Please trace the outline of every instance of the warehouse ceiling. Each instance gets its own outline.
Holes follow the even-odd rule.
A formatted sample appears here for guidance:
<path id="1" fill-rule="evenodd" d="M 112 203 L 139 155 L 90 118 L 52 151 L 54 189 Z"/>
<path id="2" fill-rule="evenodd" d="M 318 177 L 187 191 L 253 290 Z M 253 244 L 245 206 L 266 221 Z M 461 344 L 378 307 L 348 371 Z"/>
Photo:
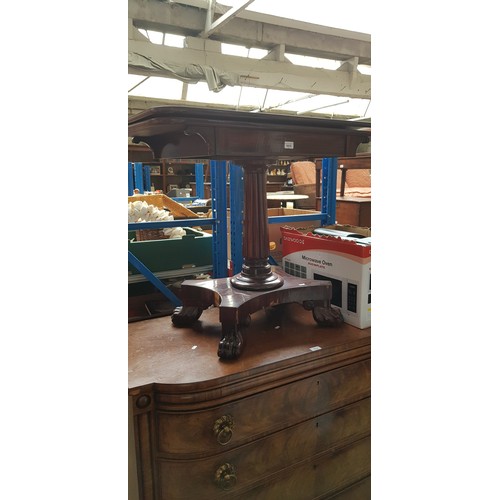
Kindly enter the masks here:
<path id="1" fill-rule="evenodd" d="M 369 108 L 371 100 L 371 35 L 354 29 L 367 30 L 369 19 L 368 3 L 356 2 L 348 8 L 340 2 L 336 15 L 329 16 L 324 10 L 325 2 L 312 0 L 299 2 L 275 0 L 225 0 L 223 4 L 210 0 L 129 0 L 128 82 L 129 114 L 134 114 L 150 107 L 162 104 L 181 104 L 242 110 L 369 120 Z M 335 8 L 335 2 L 329 2 L 329 9 Z"/>

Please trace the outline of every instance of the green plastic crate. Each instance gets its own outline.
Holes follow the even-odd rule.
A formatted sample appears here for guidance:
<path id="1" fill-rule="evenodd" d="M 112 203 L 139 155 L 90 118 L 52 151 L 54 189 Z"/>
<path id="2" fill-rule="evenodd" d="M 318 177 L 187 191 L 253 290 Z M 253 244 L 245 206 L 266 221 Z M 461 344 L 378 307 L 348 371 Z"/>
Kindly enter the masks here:
<path id="1" fill-rule="evenodd" d="M 128 248 L 131 253 L 154 273 L 194 267 L 208 266 L 212 266 L 212 235 L 185 226 L 186 235 L 181 238 L 165 239 L 145 241 L 135 241 L 135 231 L 128 231 Z M 133 265 L 129 263 L 129 274 L 141 274 Z"/>

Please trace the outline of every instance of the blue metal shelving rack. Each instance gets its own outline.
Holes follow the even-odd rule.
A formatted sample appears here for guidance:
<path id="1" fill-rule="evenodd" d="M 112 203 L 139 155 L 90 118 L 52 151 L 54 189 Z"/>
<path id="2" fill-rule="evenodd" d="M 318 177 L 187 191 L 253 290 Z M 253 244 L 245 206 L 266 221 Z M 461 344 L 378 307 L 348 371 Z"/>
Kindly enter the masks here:
<path id="1" fill-rule="evenodd" d="M 212 200 L 212 218 L 188 219 L 159 222 L 128 223 L 128 230 L 155 229 L 170 227 L 187 227 L 203 225 L 212 225 L 213 231 L 212 239 L 213 273 L 214 279 L 228 276 L 227 263 L 227 207 L 226 184 L 226 166 L 227 162 L 210 160 Z M 146 266 L 129 251 L 128 256 L 128 261 L 149 281 L 176 306 L 183 305 L 178 297 Z M 139 189 L 140 182 L 144 182 L 142 176 L 136 173 L 144 170 L 141 164 L 129 163 L 129 194 L 132 185 L 132 194 L 134 185 Z M 203 173 L 203 165 L 197 169 L 197 174 Z M 139 179 L 134 179 L 135 183 L 131 184 L 131 175 Z M 197 191 L 198 189 L 198 174 L 197 176 Z M 200 184 L 203 186 L 203 177 Z"/>

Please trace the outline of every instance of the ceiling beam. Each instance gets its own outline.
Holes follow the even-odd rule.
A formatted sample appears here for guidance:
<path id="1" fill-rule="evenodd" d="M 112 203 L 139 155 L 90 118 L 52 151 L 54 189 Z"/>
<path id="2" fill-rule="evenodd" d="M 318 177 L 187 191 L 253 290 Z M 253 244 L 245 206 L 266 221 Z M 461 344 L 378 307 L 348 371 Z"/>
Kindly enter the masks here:
<path id="1" fill-rule="evenodd" d="M 129 40 L 129 63 L 128 72 L 132 74 L 176 78 L 185 81 L 180 75 L 186 75 L 195 67 L 205 69 L 214 74 L 228 77 L 224 80 L 231 85 L 294 91 L 317 94 L 324 94 L 345 97 L 371 99 L 371 76 L 358 73 L 354 80 L 349 72 L 314 68 L 296 65 L 289 62 L 224 55 L 219 52 L 205 50 L 205 44 L 210 41 L 193 38 L 188 40 L 188 47 L 178 48 L 158 45 L 143 41 Z"/>
<path id="2" fill-rule="evenodd" d="M 371 37 L 367 34 L 338 29 L 244 10 L 209 36 L 212 39 L 227 43 L 239 44 L 248 47 L 255 47 L 269 50 L 281 45 L 287 53 L 345 61 L 357 56 L 359 65 L 371 65 Z M 134 27 L 194 37 L 205 31 L 207 17 L 207 2 L 198 0 L 182 0 L 182 2 L 164 2 L 156 0 L 129 0 L 129 17 Z M 215 9 L 215 15 L 223 15 L 228 9 L 221 9 L 218 4 Z"/>
<path id="3" fill-rule="evenodd" d="M 315 26 L 320 32 L 331 33 L 341 37 L 350 38 L 361 40 L 370 41 L 371 37 L 370 34 L 347 30 L 328 26 L 302 22 L 284 17 L 246 10 L 238 16 L 243 19 L 273 24 L 281 26 L 296 27 L 297 25 L 302 26 L 310 26 L 302 29 L 311 30 L 311 26 Z M 207 9 L 207 0 L 167 0 L 171 4 L 181 5 L 190 7 L 194 7 L 198 9 Z M 215 13 L 222 15 L 231 8 L 214 1 L 215 5 Z M 165 0 L 147 0 L 150 2 L 164 2 Z M 145 0 L 129 0 L 129 2 L 140 2 Z"/>

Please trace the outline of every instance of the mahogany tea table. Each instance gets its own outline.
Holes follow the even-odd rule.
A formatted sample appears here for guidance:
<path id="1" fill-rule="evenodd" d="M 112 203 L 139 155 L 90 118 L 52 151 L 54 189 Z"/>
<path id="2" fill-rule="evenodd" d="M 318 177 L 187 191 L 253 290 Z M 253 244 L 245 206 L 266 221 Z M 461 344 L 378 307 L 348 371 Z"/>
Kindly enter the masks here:
<path id="1" fill-rule="evenodd" d="M 148 145 L 156 159 L 207 159 L 232 161 L 243 167 L 244 179 L 243 263 L 241 272 L 232 277 L 209 280 L 187 280 L 182 283 L 180 293 L 183 305 L 172 314 L 172 322 L 178 326 L 189 326 L 196 322 L 204 310 L 213 305 L 218 306 L 222 332 L 217 355 L 222 359 L 238 358 L 243 348 L 240 326 L 247 324 L 252 313 L 263 308 L 279 310 L 279 305 L 297 301 L 311 311 L 316 322 L 323 326 L 334 326 L 343 322 L 341 311 L 330 306 L 331 285 L 328 281 L 310 280 L 293 277 L 270 265 L 267 212 L 266 179 L 268 164 L 277 160 L 312 160 L 323 157 L 354 156 L 358 145 L 370 141 L 369 123 L 318 118 L 177 106 L 161 106 L 146 110 L 129 118 L 128 132 L 134 143 L 142 142 Z"/>

